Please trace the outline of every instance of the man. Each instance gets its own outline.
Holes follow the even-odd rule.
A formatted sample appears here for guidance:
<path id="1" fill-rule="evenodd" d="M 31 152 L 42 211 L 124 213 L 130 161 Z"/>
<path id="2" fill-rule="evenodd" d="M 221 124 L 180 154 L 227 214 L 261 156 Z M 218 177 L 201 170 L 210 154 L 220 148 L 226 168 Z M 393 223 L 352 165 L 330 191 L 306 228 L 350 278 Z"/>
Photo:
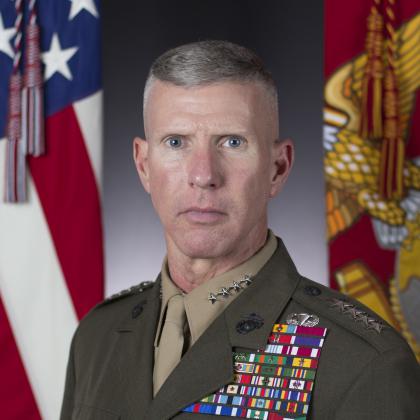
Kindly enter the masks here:
<path id="1" fill-rule="evenodd" d="M 151 68 L 144 92 L 145 139 L 134 139 L 134 159 L 142 184 L 149 194 L 164 228 L 167 254 L 156 282 L 147 282 L 109 298 L 91 311 L 80 324 L 72 340 L 61 419 L 205 419 L 220 417 L 271 419 L 415 419 L 419 415 L 420 375 L 414 355 L 400 335 L 368 309 L 338 293 L 299 276 L 282 242 L 267 228 L 267 202 L 280 192 L 293 164 L 293 146 L 290 140 L 280 141 L 276 86 L 259 58 L 248 49 L 223 41 L 206 41 L 181 46 L 167 52 L 157 59 Z"/>

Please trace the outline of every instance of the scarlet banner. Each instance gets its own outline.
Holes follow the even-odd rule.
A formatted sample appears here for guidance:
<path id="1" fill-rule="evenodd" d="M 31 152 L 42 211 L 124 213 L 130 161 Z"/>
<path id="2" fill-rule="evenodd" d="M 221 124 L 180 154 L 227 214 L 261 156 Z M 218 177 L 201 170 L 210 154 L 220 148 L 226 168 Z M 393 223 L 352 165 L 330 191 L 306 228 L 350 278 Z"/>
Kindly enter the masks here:
<path id="1" fill-rule="evenodd" d="M 420 83 L 420 6 L 418 0 L 355 0 L 351 2 L 327 0 L 325 4 L 325 58 L 324 163 L 326 182 L 327 228 L 329 252 L 330 285 L 358 299 L 374 310 L 403 334 L 420 362 L 420 107 L 418 94 Z"/>

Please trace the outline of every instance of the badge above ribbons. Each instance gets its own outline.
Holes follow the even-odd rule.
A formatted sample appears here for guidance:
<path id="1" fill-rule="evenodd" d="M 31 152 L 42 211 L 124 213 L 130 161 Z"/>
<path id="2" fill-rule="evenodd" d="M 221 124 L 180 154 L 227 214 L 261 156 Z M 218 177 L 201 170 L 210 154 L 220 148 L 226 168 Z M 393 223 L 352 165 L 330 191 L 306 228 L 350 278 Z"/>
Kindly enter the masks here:
<path id="1" fill-rule="evenodd" d="M 183 412 L 217 415 L 244 418 L 271 420 L 306 419 L 308 412 L 318 361 L 326 335 L 328 329 L 321 327 L 309 327 L 296 325 L 274 324 L 267 346 L 264 350 L 256 353 L 246 352 L 233 352 L 233 360 L 235 373 L 233 382 L 221 388 L 215 393 L 207 396 L 199 401 L 184 408 Z"/>

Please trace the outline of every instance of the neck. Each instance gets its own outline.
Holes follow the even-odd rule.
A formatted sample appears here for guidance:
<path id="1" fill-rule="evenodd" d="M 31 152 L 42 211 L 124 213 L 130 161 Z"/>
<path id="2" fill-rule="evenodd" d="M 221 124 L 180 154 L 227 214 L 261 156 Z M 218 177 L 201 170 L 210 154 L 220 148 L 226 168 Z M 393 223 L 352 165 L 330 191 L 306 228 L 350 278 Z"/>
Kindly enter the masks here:
<path id="1" fill-rule="evenodd" d="M 192 258 L 184 254 L 176 247 L 174 243 L 167 238 L 168 262 L 169 273 L 172 280 L 180 289 L 187 293 L 191 291 L 195 288 L 216 276 L 224 273 L 239 265 L 254 255 L 260 249 L 264 246 L 267 236 L 267 228 L 253 237 L 251 241 L 243 241 L 242 246 L 238 247 L 231 252 L 218 257 L 208 258 Z M 244 247 L 244 242 L 248 242 Z"/>

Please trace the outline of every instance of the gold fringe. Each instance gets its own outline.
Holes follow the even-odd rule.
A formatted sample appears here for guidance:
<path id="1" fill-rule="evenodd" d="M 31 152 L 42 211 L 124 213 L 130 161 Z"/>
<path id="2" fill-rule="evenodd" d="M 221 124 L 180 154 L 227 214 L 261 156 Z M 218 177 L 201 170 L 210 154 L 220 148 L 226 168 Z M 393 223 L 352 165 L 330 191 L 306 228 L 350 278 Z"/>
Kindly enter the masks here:
<path id="1" fill-rule="evenodd" d="M 388 148 L 388 164 L 386 168 L 386 173 L 385 171 L 384 175 L 386 178 L 386 188 L 385 197 L 387 197 L 391 198 L 393 194 L 393 176 L 394 168 L 395 150 L 394 145 L 395 147 L 395 138 L 390 138 L 392 139 L 385 139 L 384 142 L 385 143 L 387 148 Z"/>
<path id="2" fill-rule="evenodd" d="M 403 175 L 405 156 L 405 144 L 402 138 L 398 136 L 397 143 L 397 169 L 397 186 L 394 198 L 397 199 L 401 199 L 403 196 L 404 191 L 403 184 Z"/>
<path id="3" fill-rule="evenodd" d="M 368 125 L 368 120 L 367 116 L 368 110 L 368 85 L 369 81 L 367 77 L 364 77 L 362 83 L 361 96 L 362 94 L 361 103 L 361 116 L 360 121 L 361 125 L 360 130 L 360 136 L 363 138 L 367 138 L 369 134 Z"/>
<path id="4" fill-rule="evenodd" d="M 382 122 L 383 124 L 382 113 L 382 78 L 376 77 L 373 82 L 373 102 L 372 106 L 373 124 L 373 129 L 372 134 L 374 139 L 380 139 L 383 133 L 383 129 Z"/>

